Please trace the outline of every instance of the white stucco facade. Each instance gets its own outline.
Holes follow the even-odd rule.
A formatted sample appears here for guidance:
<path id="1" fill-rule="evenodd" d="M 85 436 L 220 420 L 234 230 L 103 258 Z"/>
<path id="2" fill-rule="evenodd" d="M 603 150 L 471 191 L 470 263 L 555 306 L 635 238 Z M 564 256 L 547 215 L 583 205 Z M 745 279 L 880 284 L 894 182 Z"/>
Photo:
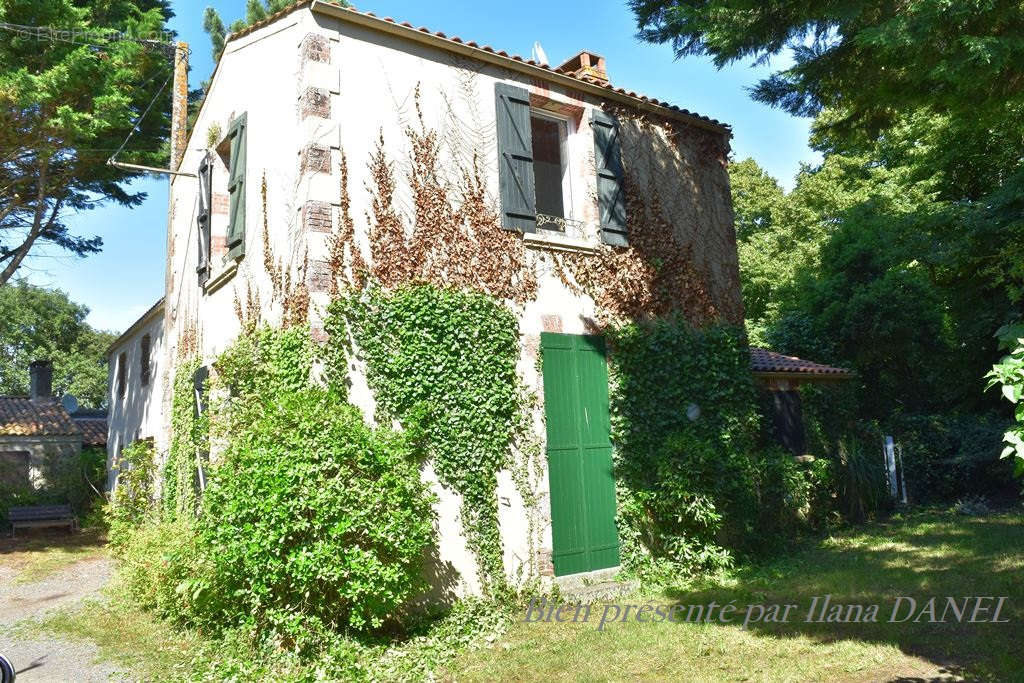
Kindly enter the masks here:
<path id="1" fill-rule="evenodd" d="M 330 297 L 323 278 L 331 234 L 339 222 L 341 157 L 347 158 L 350 213 L 354 220 L 355 242 L 366 260 L 370 260 L 369 214 L 373 211 L 368 162 L 381 140 L 395 169 L 395 207 L 410 223 L 415 209 L 408 179 L 411 152 L 407 130 L 416 125 L 436 131 L 441 144 L 440 168 L 454 188 L 460 173 L 478 163 L 490 202 L 498 206 L 495 83 L 510 83 L 528 89 L 532 106 L 565 120 L 566 210 L 577 226 L 574 237 L 526 236 L 528 264 L 537 278 L 536 295 L 514 308 L 520 319 L 520 375 L 531 392 L 544 395 L 538 362 L 540 332 L 589 333 L 597 313 L 594 299 L 570 288 L 555 269 L 555 253 L 586 253 L 598 245 L 598 213 L 591 112 L 609 103 L 679 118 L 727 140 L 727 131 L 624 94 L 516 62 L 499 54 L 325 4 L 306 2 L 229 40 L 191 133 L 179 170 L 193 175 L 206 155 L 213 157 L 211 274 L 205 285 L 198 280 L 197 214 L 200 209 L 197 178 L 185 175 L 172 176 L 169 200 L 166 290 L 163 305 L 143 318 L 111 348 L 110 457 L 132 439 L 154 437 L 159 453 L 167 449 L 174 360 L 188 352 L 211 362 L 243 329 L 239 313 L 274 325 L 281 323 L 282 304 L 266 262 L 309 285 L 311 330 L 315 339 L 323 338 L 322 319 Z M 701 272 L 735 278 L 735 248 L 724 168 L 710 181 L 685 153 L 678 153 L 667 164 L 644 161 L 652 183 L 667 183 L 685 220 L 674 228 L 712 236 L 713 248 L 693 251 Z M 497 494 L 506 573 L 513 579 L 548 573 L 552 543 L 546 470 L 542 461 L 532 475 L 538 507 L 528 511 L 509 471 L 499 473 Z M 437 568 L 439 592 L 460 595 L 479 591 L 475 561 L 462 534 L 457 493 L 444 489 L 428 464 L 423 474 L 439 494 Z M 235 118 L 245 114 L 247 133 L 244 257 L 228 260 L 224 242 L 228 224 L 228 172 L 222 140 Z M 147 388 L 136 383 L 141 335 L 152 337 L 153 371 Z M 372 421 L 374 398 L 356 370 L 350 397 Z M 127 354 L 128 396 L 116 395 L 119 354 Z M 739 296 L 729 283 L 711 293 L 732 307 Z M 533 415 L 536 437 L 544 442 L 543 410 Z M 689 201 L 686 187 L 713 198 Z M 732 261 L 720 262 L 731 246 Z"/>
<path id="2" fill-rule="evenodd" d="M 158 443 L 162 439 L 161 404 L 166 360 L 163 345 L 163 301 L 156 304 L 115 341 L 108 350 L 108 421 L 107 454 L 108 490 L 114 486 L 117 472 L 117 460 L 122 449 L 136 440 L 151 439 Z M 143 357 L 148 343 L 148 381 L 143 382 Z M 120 390 L 123 375 L 124 391 Z"/>

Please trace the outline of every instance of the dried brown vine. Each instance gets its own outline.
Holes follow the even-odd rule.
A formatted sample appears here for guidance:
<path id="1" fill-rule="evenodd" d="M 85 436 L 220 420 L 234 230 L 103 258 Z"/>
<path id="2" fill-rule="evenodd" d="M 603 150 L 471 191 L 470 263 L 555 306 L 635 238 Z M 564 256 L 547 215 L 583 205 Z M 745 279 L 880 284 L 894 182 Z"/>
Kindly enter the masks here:
<path id="1" fill-rule="evenodd" d="M 692 243 L 668 217 L 678 212 L 667 211 L 662 200 L 663 193 L 655 179 L 665 171 L 651 162 L 659 135 L 663 135 L 667 143 L 662 153 L 677 150 L 681 133 L 676 124 L 651 116 L 620 109 L 616 113 L 620 121 L 630 120 L 637 128 L 641 149 L 633 156 L 626 147 L 628 140 L 623 140 L 624 149 L 626 214 L 630 248 L 617 248 L 602 244 L 595 255 L 565 253 L 556 255 L 557 271 L 564 284 L 576 293 L 589 295 L 596 303 L 600 322 L 606 324 L 614 321 L 651 319 L 678 313 L 697 326 L 723 317 L 709 290 L 712 276 L 697 264 Z M 702 136 L 698 142 L 702 156 L 710 145 Z M 713 154 L 722 153 L 721 135 L 714 135 L 718 142 Z M 630 168 L 630 161 L 640 164 L 645 160 L 650 168 Z"/>
<path id="2" fill-rule="evenodd" d="M 449 287 L 475 290 L 503 299 L 523 302 L 533 297 L 536 291 L 536 278 L 526 262 L 525 248 L 519 235 L 503 230 L 497 214 L 489 205 L 478 158 L 474 156 L 471 168 L 462 170 L 454 187 L 441 172 L 441 147 L 437 131 L 427 128 L 420 105 L 420 93 L 417 87 L 415 98 L 418 125 L 405 130 L 411 148 L 410 167 L 407 178 L 411 188 L 414 209 L 413 224 L 409 232 L 393 204 L 396 183 L 393 165 L 387 159 L 382 134 L 370 162 L 371 181 L 368 188 L 372 195 L 371 210 L 368 216 L 373 277 L 386 288 L 409 282 L 430 283 Z"/>

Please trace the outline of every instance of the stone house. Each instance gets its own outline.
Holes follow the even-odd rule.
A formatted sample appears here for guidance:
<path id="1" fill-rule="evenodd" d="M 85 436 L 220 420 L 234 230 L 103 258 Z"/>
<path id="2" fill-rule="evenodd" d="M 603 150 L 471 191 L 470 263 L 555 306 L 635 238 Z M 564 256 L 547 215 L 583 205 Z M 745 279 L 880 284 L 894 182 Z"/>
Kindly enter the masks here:
<path id="1" fill-rule="evenodd" d="M 104 446 L 106 439 L 106 420 L 102 411 L 82 411 L 81 415 L 69 413 L 52 393 L 52 365 L 50 361 L 36 361 L 30 364 L 30 394 L 26 396 L 0 396 L 0 485 L 19 489 L 40 488 L 45 482 L 47 469 L 58 460 L 69 460 L 76 457 L 84 446 Z"/>
<path id="2" fill-rule="evenodd" d="M 541 473 L 538 486 L 539 525 L 527 524 L 530 514 L 507 472 L 498 477 L 499 518 L 506 573 L 567 576 L 612 570 L 619 564 L 608 422 L 607 373 L 599 332 L 604 322 L 680 313 L 696 325 L 718 322 L 744 324 L 727 165 L 731 129 L 719 122 L 611 84 L 604 58 L 585 50 L 553 68 L 465 39 L 315 0 L 299 2 L 229 37 L 192 131 L 182 127 L 184 77 L 176 79 L 176 125 L 172 133 L 173 166 L 168 215 L 165 297 L 111 347 L 111 459 L 130 440 L 153 437 L 159 453 L 168 448 L 172 375 L 181 358 L 197 356 L 206 364 L 227 347 L 250 320 L 279 324 L 300 308 L 315 340 L 324 339 L 323 314 L 338 283 L 367 272 L 386 286 L 412 280 L 474 288 L 508 302 L 519 317 L 522 379 L 546 404 L 533 425 L 541 441 L 557 432 L 567 438 L 547 444 L 548 457 L 563 457 L 568 466 Z M 479 591 L 474 562 L 460 527 L 458 496 L 436 480 L 440 559 L 456 574 L 457 594 Z M 570 416 L 597 415 L 595 444 L 584 463 L 582 435 Z M 374 398 L 357 371 L 350 397 L 372 418 Z M 605 389 L 583 392 L 573 379 L 543 381 L 560 373 Z M 147 383 L 142 381 L 143 348 L 150 359 Z"/>

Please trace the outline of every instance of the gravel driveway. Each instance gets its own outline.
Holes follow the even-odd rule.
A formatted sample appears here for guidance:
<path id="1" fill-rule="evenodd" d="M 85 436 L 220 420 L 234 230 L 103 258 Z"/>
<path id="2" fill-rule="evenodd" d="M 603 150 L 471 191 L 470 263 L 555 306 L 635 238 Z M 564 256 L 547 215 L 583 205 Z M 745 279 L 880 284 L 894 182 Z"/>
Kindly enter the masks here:
<path id="1" fill-rule="evenodd" d="M 17 683 L 47 682 L 128 680 L 112 665 L 98 661 L 97 649 L 92 645 L 49 637 L 27 637 L 12 631 L 11 626 L 20 621 L 40 616 L 59 607 L 72 605 L 87 597 L 95 597 L 108 581 L 113 570 L 110 559 L 93 559 L 75 563 L 36 582 L 15 584 L 16 570 L 0 565 L 0 652 L 10 659 L 17 673 Z"/>

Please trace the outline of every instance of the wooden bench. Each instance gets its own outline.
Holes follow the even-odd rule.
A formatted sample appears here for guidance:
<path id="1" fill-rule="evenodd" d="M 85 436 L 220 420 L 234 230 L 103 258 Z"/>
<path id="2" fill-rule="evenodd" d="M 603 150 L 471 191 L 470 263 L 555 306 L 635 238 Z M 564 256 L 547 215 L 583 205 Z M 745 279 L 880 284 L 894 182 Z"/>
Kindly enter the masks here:
<path id="1" fill-rule="evenodd" d="M 46 506 L 12 507 L 8 509 L 7 515 L 12 527 L 12 538 L 17 528 L 34 528 L 67 526 L 70 531 L 77 530 L 78 523 L 69 505 L 52 505 Z"/>

